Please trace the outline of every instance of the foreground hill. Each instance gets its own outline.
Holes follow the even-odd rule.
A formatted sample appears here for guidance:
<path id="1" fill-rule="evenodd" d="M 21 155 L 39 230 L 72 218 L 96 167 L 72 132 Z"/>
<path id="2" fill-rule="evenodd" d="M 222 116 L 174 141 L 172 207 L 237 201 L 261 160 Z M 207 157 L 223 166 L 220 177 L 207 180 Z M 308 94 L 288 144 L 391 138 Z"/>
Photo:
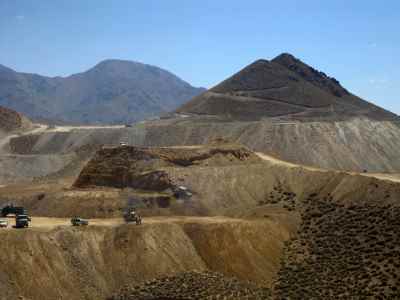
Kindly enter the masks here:
<path id="1" fill-rule="evenodd" d="M 209 147 L 193 146 L 196 153 L 192 156 L 181 147 L 138 149 L 121 147 L 99 151 L 98 156 L 106 160 L 93 159 L 88 165 L 93 180 L 95 175 L 91 170 L 97 170 L 98 181 L 92 180 L 90 185 L 79 189 L 65 185 L 55 192 L 53 183 L 0 187 L 0 205 L 13 201 L 17 204 L 23 204 L 33 215 L 32 228 L 20 231 L 9 228 L 1 231 L 0 258 L 1 283 L 0 298 L 13 299 L 22 296 L 32 299 L 103 299 L 113 294 L 115 299 L 164 299 L 170 297 L 171 287 L 167 282 L 182 282 L 178 292 L 184 296 L 199 299 L 198 295 L 235 297 L 230 292 L 242 295 L 247 292 L 249 296 L 272 293 L 273 299 L 396 299 L 400 298 L 399 257 L 400 229 L 399 182 L 379 179 L 358 174 L 316 169 L 292 164 L 252 152 L 238 145 L 213 145 Z M 139 173 L 163 170 L 173 182 L 186 187 L 193 193 L 192 197 L 183 199 L 169 194 L 169 202 L 156 202 L 155 194 L 168 193 L 169 185 L 164 192 L 154 185 L 126 188 L 107 187 L 103 182 L 106 177 L 110 183 L 110 171 L 102 167 L 117 162 L 128 162 L 129 169 Z M 144 216 L 143 225 L 125 224 L 121 217 L 124 208 L 133 202 Z M 71 228 L 67 216 L 103 217 L 90 220 L 89 227 Z M 226 279 L 234 276 L 242 281 L 250 280 L 262 288 Z M 242 160 L 233 155 L 239 149 L 246 154 Z M 118 182 L 125 178 L 126 172 L 122 172 L 122 176 L 111 175 Z M 221 272 L 224 276 L 212 274 L 206 271 Z M 208 292 L 200 289 L 202 285 L 209 287 Z M 31 259 L 40 267 L 32 268 Z M 210 157 L 199 156 L 200 151 Z M 149 297 L 142 297 L 145 292 Z"/>
<path id="2" fill-rule="evenodd" d="M 41 120 L 53 120 L 71 123 L 129 123 L 172 110 L 199 93 L 203 91 L 190 85 L 169 72 L 157 67 L 130 61 L 116 60 L 106 60 L 85 72 L 72 75 L 64 78 L 60 77 L 51 78 L 34 74 L 20 73 L 0 65 L 0 104 L 18 111 L 34 119 Z"/>
<path id="3" fill-rule="evenodd" d="M 314 69 L 289 54 L 282 54 L 271 61 L 259 60 L 248 66 L 236 74 L 204 93 L 196 97 L 178 109 L 177 112 L 210 115 L 215 115 L 234 120 L 257 120 L 267 117 L 282 117 L 293 120 L 306 120 L 310 119 L 319 120 L 323 119 L 338 120 L 348 117 L 363 116 L 377 120 L 387 120 L 396 119 L 396 115 L 363 100 L 353 95 L 340 85 L 336 79 L 329 77 L 325 74 Z"/>

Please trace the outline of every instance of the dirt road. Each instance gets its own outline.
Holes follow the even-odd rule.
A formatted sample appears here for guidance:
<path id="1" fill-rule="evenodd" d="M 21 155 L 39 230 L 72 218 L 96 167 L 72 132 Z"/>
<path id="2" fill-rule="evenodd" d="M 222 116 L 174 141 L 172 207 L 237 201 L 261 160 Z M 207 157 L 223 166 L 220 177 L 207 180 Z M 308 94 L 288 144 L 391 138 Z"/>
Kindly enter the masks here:
<path id="1" fill-rule="evenodd" d="M 381 180 L 385 180 L 395 182 L 400 182 L 400 174 L 396 173 L 365 173 L 349 172 L 341 171 L 329 170 L 318 168 L 302 165 L 297 164 L 281 160 L 272 156 L 263 153 L 257 152 L 256 154 L 262 159 L 271 163 L 281 165 L 286 167 L 293 168 L 299 167 L 312 171 L 324 172 L 329 171 L 340 172 L 345 173 L 351 175 L 361 175 L 363 176 L 376 178 Z"/>
<path id="2" fill-rule="evenodd" d="M 207 224 L 235 223 L 252 222 L 256 222 L 242 219 L 224 217 L 220 216 L 216 217 L 195 217 L 175 216 L 172 217 L 149 217 L 143 218 L 143 224 L 169 224 L 173 223 L 180 224 L 188 223 Z M 38 217 L 33 216 L 30 225 L 29 229 L 41 229 L 50 230 L 59 226 L 71 226 L 70 218 L 60 218 Z M 89 226 L 117 226 L 121 225 L 125 223 L 122 218 L 108 218 L 106 219 L 89 219 Z M 9 221 L 9 225 L 7 229 L 4 228 L 0 230 L 16 230 L 11 227 L 15 224 L 14 217 L 10 217 L 6 218 L 1 218 Z"/>

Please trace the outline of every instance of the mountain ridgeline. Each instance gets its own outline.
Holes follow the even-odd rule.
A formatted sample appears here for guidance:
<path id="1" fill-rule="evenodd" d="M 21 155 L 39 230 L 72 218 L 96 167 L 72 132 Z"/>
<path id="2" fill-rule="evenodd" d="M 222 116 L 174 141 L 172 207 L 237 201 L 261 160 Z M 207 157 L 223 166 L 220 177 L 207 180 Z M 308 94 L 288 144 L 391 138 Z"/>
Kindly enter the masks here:
<path id="1" fill-rule="evenodd" d="M 205 90 L 201 88 L 195 88 L 171 73 L 157 67 L 135 62 L 119 60 L 106 60 L 85 72 L 65 77 L 56 77 L 52 78 L 34 74 L 20 73 L 0 65 L 0 105 L 13 109 L 26 115 L 32 119 L 59 122 L 81 124 L 100 124 L 131 123 L 172 110 Z"/>
<path id="2" fill-rule="evenodd" d="M 178 109 L 177 112 L 207 115 L 213 115 L 234 120 L 256 121 L 265 118 L 278 117 L 295 120 L 327 119 L 332 120 L 337 120 L 349 117 L 362 116 L 377 120 L 392 120 L 398 116 L 359 98 L 343 88 L 337 80 L 326 75 L 305 64 L 290 54 L 282 54 L 270 61 L 266 60 L 258 60 L 206 92 L 196 97 Z"/>

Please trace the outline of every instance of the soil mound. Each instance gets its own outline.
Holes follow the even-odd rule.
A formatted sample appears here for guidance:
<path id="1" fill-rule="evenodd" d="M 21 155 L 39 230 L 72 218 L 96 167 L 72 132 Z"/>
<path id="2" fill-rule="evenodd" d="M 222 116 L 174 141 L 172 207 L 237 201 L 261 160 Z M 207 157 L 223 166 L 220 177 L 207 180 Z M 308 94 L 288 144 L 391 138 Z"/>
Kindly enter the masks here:
<path id="1" fill-rule="evenodd" d="M 326 75 L 305 64 L 289 54 L 282 54 L 271 61 L 265 60 L 258 60 L 231 77 L 201 95 L 197 96 L 176 111 L 180 113 L 188 113 L 204 115 L 214 115 L 233 120 L 259 120 L 265 117 L 280 117 L 284 116 L 292 120 L 327 119 L 340 119 L 358 116 L 364 116 L 379 120 L 389 120 L 396 119 L 396 115 L 363 100 L 353 95 L 343 88 L 337 80 Z"/>
<path id="2" fill-rule="evenodd" d="M 173 187 L 173 183 L 167 173 L 163 168 L 170 167 L 211 166 L 219 166 L 255 162 L 261 161 L 255 154 L 246 148 L 241 146 L 228 144 L 213 144 L 208 146 L 195 146 L 160 148 L 143 148 L 128 146 L 105 148 L 98 151 L 94 157 L 84 168 L 74 184 L 74 187 L 81 188 L 95 186 L 104 186 L 120 188 L 129 187 L 137 189 L 157 191 L 162 191 Z"/>
<path id="3" fill-rule="evenodd" d="M 173 276 L 160 278 L 149 281 L 141 285 L 123 288 L 120 292 L 108 299 L 109 300 L 178 300 L 201 299 L 224 299 L 228 300 L 245 299 L 253 300 L 264 299 L 270 299 L 270 292 L 268 288 L 260 288 L 253 284 L 240 281 L 234 278 L 230 278 L 218 273 L 212 272 L 186 272 Z"/>

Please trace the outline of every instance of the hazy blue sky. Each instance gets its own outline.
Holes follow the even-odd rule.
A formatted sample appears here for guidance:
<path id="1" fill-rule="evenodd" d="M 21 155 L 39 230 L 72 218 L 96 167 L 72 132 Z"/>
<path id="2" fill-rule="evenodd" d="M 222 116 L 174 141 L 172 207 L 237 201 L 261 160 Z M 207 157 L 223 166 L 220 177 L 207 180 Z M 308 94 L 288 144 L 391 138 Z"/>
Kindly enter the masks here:
<path id="1" fill-rule="evenodd" d="M 340 80 L 345 87 L 364 98 L 400 114 L 400 0 L 381 0 L 285 1 L 183 0 L 179 1 L 169 0 L 128 0 L 124 1 L 112 0 L 0 0 L 0 63 L 19 71 L 31 72 L 47 75 L 67 75 L 86 70 L 105 58 L 118 58 L 138 61 L 159 66 L 172 72 L 193 85 L 209 87 L 224 79 L 258 58 L 271 59 L 282 52 L 290 52 L 307 63 Z"/>

